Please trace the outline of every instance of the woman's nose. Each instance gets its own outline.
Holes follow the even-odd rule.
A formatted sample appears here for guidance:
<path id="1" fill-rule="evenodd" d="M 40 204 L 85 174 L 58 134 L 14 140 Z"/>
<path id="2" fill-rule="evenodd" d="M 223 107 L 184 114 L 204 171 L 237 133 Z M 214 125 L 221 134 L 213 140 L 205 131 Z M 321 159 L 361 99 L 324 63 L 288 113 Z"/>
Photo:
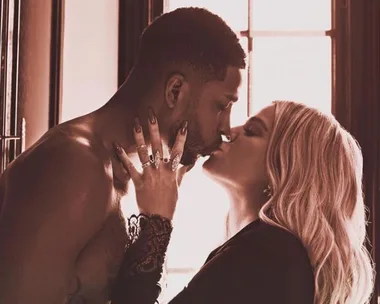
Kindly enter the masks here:
<path id="1" fill-rule="evenodd" d="M 232 129 L 230 135 L 230 141 L 232 142 L 236 140 L 238 136 L 238 131 L 236 129 Z"/>

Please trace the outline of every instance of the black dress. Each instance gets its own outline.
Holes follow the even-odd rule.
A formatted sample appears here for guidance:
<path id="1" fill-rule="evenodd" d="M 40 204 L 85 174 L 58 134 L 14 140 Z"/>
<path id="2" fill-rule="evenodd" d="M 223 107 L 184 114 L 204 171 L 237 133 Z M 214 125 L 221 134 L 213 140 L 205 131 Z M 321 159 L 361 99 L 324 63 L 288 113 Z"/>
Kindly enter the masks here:
<path id="1" fill-rule="evenodd" d="M 314 294 L 314 280 L 312 268 L 309 261 L 307 253 L 300 241 L 290 233 L 280 228 L 269 225 L 258 220 L 249 224 L 229 240 L 210 254 L 204 265 L 189 283 L 187 287 L 172 300 L 169 304 L 183 304 L 187 303 L 208 304 L 236 303 L 269 304 L 313 304 Z"/>
<path id="2" fill-rule="evenodd" d="M 258 220 L 249 224 L 224 244 L 211 252 L 204 265 L 189 283 L 187 287 L 172 300 L 169 304 L 229 304 L 233 303 L 268 304 L 313 304 L 314 294 L 314 282 L 313 271 L 306 250 L 298 239 L 290 233 L 280 228 L 269 225 Z M 155 303 L 160 291 L 157 285 L 162 269 L 160 264 L 163 260 L 161 254 L 160 261 L 150 276 L 145 273 L 124 276 L 119 282 L 119 294 L 112 303 L 138 304 L 151 304 Z M 160 251 L 164 252 L 165 248 L 161 246 Z M 150 251 L 154 247 L 150 246 Z"/>

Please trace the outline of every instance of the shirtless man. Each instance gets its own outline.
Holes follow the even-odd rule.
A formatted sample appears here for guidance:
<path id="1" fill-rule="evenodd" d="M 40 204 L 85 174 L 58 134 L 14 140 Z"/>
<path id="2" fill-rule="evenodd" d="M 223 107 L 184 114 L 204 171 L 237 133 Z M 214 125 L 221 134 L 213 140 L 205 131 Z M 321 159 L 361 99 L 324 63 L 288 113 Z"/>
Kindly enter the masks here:
<path id="1" fill-rule="evenodd" d="M 136 153 L 133 128 L 138 131 L 140 125 L 145 135 L 149 135 L 150 123 L 159 120 L 162 141 L 171 148 L 183 121 L 188 121 L 186 142 L 181 162 L 184 166 L 193 164 L 199 156 L 207 156 L 220 145 L 222 136 L 230 133 L 230 113 L 232 103 L 238 99 L 237 91 L 241 81 L 240 69 L 245 68 L 245 54 L 232 30 L 218 17 L 202 9 L 186 8 L 165 14 L 152 23 L 142 35 L 139 57 L 127 80 L 106 105 L 92 113 L 61 124 L 50 130 L 37 142 L 14 161 L 0 177 L 0 304 L 108 303 L 111 297 L 111 291 L 121 264 L 132 247 L 125 249 L 129 239 L 120 207 L 120 197 L 128 192 L 122 186 L 128 175 L 121 165 L 114 151 L 113 143 L 118 142 L 130 156 Z M 174 208 L 167 208 L 168 202 L 158 197 L 150 206 L 145 206 L 144 212 L 155 213 L 169 220 L 173 217 Z M 133 288 L 128 292 L 138 294 L 128 298 L 128 303 L 139 303 L 138 296 L 146 291 L 145 285 L 140 288 Z M 145 282 L 142 274 L 138 282 Z"/>

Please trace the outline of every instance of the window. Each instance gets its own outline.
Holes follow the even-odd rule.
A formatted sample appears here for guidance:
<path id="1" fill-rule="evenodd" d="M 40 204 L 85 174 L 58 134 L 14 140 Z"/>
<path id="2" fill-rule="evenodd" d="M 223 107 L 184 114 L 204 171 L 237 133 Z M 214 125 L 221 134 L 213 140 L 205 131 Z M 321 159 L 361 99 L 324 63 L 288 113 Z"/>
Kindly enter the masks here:
<path id="1" fill-rule="evenodd" d="M 25 118 L 20 119 L 20 107 L 17 88 L 18 84 L 19 46 L 19 25 L 20 3 L 16 0 L 0 0 L 0 25 L 1 29 L 0 36 L 0 124 L 0 175 L 5 169 L 11 163 L 24 148 L 25 144 L 25 136 L 22 134 L 25 128 Z"/>
<path id="2" fill-rule="evenodd" d="M 190 6 L 203 7 L 221 16 L 241 38 L 241 42 L 248 56 L 248 67 L 244 74 L 240 94 L 240 100 L 233 108 L 231 118 L 232 126 L 241 123 L 249 116 L 274 100 L 294 100 L 316 107 L 325 112 L 331 112 L 332 97 L 331 30 L 331 0 L 323 0 L 308 2 L 301 0 L 245 0 L 237 1 L 191 0 L 169 0 L 166 10 L 171 11 L 179 7 Z M 181 188 L 171 243 L 168 250 L 163 292 L 160 298 L 160 303 L 166 303 L 182 290 L 204 262 L 210 251 L 223 242 L 225 217 L 228 209 L 227 197 L 222 188 L 210 181 L 201 171 L 201 166 L 197 165 L 186 177 Z"/>

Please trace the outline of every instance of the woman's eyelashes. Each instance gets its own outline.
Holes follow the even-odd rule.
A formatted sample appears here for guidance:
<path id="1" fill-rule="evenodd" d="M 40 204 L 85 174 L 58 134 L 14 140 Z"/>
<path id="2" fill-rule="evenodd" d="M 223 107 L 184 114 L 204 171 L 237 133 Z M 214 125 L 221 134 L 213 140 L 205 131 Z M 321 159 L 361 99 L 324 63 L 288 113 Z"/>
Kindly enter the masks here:
<path id="1" fill-rule="evenodd" d="M 250 125 L 245 125 L 243 129 L 244 129 L 244 134 L 247 136 L 261 136 L 261 131 L 259 127 L 254 125 L 255 124 L 248 124 Z"/>

